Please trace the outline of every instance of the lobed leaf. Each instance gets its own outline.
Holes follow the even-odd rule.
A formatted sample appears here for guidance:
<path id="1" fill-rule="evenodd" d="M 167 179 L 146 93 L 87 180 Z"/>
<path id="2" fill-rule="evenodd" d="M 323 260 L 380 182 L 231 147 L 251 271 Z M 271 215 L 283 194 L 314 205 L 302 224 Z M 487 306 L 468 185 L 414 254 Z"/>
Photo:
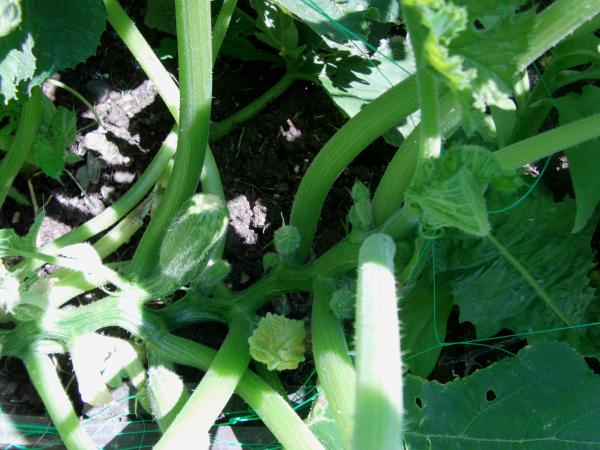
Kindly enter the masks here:
<path id="1" fill-rule="evenodd" d="M 29 0 L 22 3 L 22 24 L 0 40 L 0 93 L 5 103 L 17 97 L 17 93 L 23 82 L 29 80 L 28 89 L 40 84 L 57 71 L 72 68 L 95 53 L 102 33 L 105 29 L 106 13 L 102 0 L 79 0 L 75 2 L 67 0 L 54 0 L 51 5 L 45 0 Z"/>
<path id="2" fill-rule="evenodd" d="M 520 11 L 526 0 L 492 0 L 484 2 L 477 0 L 436 0 L 430 1 L 416 0 L 412 3 L 419 8 L 423 28 L 427 28 L 427 36 L 424 43 L 424 56 L 439 77 L 457 97 L 463 107 L 464 119 L 463 127 L 470 132 L 475 130 L 482 119 L 487 107 L 492 105 L 503 107 L 509 100 L 519 67 L 518 56 L 528 45 L 528 38 L 535 25 L 535 16 L 532 10 Z"/>
<path id="3" fill-rule="evenodd" d="M 600 449 L 600 429 L 596 425 L 600 419 L 600 410 L 591 400 L 600 395 L 600 379 L 587 366 L 582 356 L 564 343 L 541 342 L 524 349 L 514 358 L 503 360 L 466 378 L 443 384 L 408 376 L 405 397 L 409 413 L 405 438 L 409 450 L 492 450 L 503 449 L 552 450 Z"/>
<path id="4" fill-rule="evenodd" d="M 437 159 L 426 161 L 423 170 L 425 175 L 410 186 L 405 195 L 405 201 L 408 208 L 416 211 L 422 218 L 423 223 L 435 230 L 447 227 L 454 227 L 474 236 L 486 236 L 490 230 L 488 215 L 484 194 L 491 183 L 496 189 L 510 191 L 518 185 L 514 176 L 500 166 L 493 153 L 483 148 L 471 146 L 462 148 L 456 147 L 445 152 Z"/>
<path id="5" fill-rule="evenodd" d="M 548 293 L 572 326 L 590 321 L 588 310 L 596 298 L 587 276 L 594 265 L 594 256 L 590 244 L 592 233 L 591 227 L 577 234 L 570 233 L 575 207 L 572 199 L 555 204 L 549 193 L 539 190 L 506 214 L 495 216 L 493 222 L 493 236 L 520 262 Z M 517 331 L 544 330 L 567 325 L 554 314 L 510 263 L 500 255 L 490 241 L 484 239 L 478 242 L 470 240 L 457 241 L 449 253 L 450 264 L 443 270 L 460 270 L 460 274 L 453 283 L 455 302 L 460 307 L 461 319 L 472 322 L 476 326 L 478 337 L 490 337 L 504 328 Z M 589 330 L 569 331 L 544 335 L 544 339 L 568 339 L 579 350 L 586 354 L 598 353 L 598 345 L 588 337 Z M 529 336 L 529 341 L 535 340 L 536 336 Z"/>

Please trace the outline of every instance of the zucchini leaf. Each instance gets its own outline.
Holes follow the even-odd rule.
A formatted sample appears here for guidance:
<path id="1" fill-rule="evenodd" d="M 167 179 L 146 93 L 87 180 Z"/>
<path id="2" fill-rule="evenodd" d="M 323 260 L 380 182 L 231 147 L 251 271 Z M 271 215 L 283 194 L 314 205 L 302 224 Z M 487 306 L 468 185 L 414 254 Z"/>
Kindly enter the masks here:
<path id="1" fill-rule="evenodd" d="M 25 253 L 33 252 L 37 249 L 36 240 L 45 215 L 44 210 L 41 210 L 36 217 L 33 224 L 25 236 L 18 236 L 13 228 L 5 229 L 0 229 L 0 257 L 15 256 L 21 256 Z"/>
<path id="2" fill-rule="evenodd" d="M 59 180 L 64 168 L 66 154 L 65 149 L 74 142 L 76 135 L 76 118 L 73 112 L 63 107 L 59 107 L 53 113 L 47 124 L 43 123 L 36 139 L 33 144 L 33 154 L 37 164 L 47 176 Z"/>
<path id="3" fill-rule="evenodd" d="M 405 391 L 406 409 L 409 413 L 404 435 L 409 450 L 493 450 L 504 449 L 551 450 L 600 449 L 600 409 L 591 400 L 600 396 L 600 378 L 587 367 L 583 357 L 564 343 L 541 342 L 524 349 L 514 358 L 505 359 L 468 377 L 445 384 L 408 376 Z"/>
<path id="4" fill-rule="evenodd" d="M 418 9 L 421 19 L 421 25 L 426 29 L 424 45 L 424 57 L 443 83 L 454 93 L 462 106 L 464 119 L 463 126 L 467 132 L 474 132 L 478 127 L 488 106 L 497 106 L 506 110 L 519 67 L 518 56 L 528 45 L 528 38 L 535 25 L 535 15 L 531 9 L 522 12 L 518 12 L 527 0 L 491 0 L 483 2 L 479 0 L 414 0 L 410 2 Z"/>
<path id="5" fill-rule="evenodd" d="M 95 53 L 102 33 L 105 29 L 106 13 L 102 0 L 79 0 L 74 2 L 69 0 L 53 0 L 51 6 L 47 0 L 28 0 L 21 3 L 22 13 L 21 25 L 0 40 L 0 95 L 5 103 L 16 97 L 22 82 L 29 80 L 28 89 L 43 82 L 55 72 L 73 67 Z"/>
<path id="6" fill-rule="evenodd" d="M 516 189 L 517 181 L 513 173 L 507 171 L 500 166 L 492 152 L 480 147 L 468 146 L 461 148 L 455 147 L 443 153 L 442 157 L 424 162 L 423 171 L 424 175 L 409 188 L 405 195 L 406 206 L 417 213 L 422 218 L 422 222 L 435 231 L 447 227 L 455 227 L 473 236 L 484 236 L 489 233 L 490 227 L 484 194 L 490 184 L 502 191 L 510 191 Z"/>
<path id="7" fill-rule="evenodd" d="M 492 216 L 492 234 L 517 259 L 545 290 L 572 326 L 597 320 L 589 316 L 589 309 L 596 296 L 590 285 L 587 274 L 594 266 L 594 256 L 590 244 L 593 230 L 591 226 L 577 234 L 570 233 L 576 203 L 570 199 L 556 204 L 549 194 L 539 187 L 528 198 L 505 214 Z M 478 337 L 491 337 L 503 329 L 510 329 L 517 332 L 550 329 L 567 325 L 553 312 L 516 270 L 497 250 L 488 239 L 478 241 L 470 240 L 454 241 L 454 248 L 448 249 L 449 265 L 441 270 L 458 270 L 460 274 L 453 281 L 454 302 L 460 307 L 461 320 L 470 321 L 476 326 Z M 546 339 L 561 339 L 570 341 L 578 350 L 587 355 L 597 354 L 599 347 L 591 337 L 591 328 L 580 330 L 570 330 L 542 335 Z M 535 335 L 527 337 L 530 342 L 541 338 Z"/>

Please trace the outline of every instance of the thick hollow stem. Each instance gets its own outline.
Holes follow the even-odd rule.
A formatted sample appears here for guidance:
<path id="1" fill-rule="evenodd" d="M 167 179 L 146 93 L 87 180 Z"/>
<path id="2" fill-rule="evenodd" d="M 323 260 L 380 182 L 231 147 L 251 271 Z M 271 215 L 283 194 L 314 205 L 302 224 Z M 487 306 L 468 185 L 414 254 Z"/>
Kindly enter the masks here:
<path id="1" fill-rule="evenodd" d="M 269 429 L 286 449 L 299 450 L 305 450 L 322 449 L 322 446 L 306 425 L 281 396 L 252 371 L 247 371 L 235 390 L 259 416 Z M 164 353 L 176 363 L 190 366 L 203 370 L 207 370 L 215 355 L 214 351 L 193 342 L 173 336 L 168 336 L 160 343 L 160 351 Z"/>
<path id="2" fill-rule="evenodd" d="M 529 39 L 529 44 L 526 51 L 520 57 L 521 66 L 522 70 L 571 33 L 580 26 L 600 13 L 600 2 L 597 0 L 557 0 L 536 17 L 536 27 Z"/>
<path id="3" fill-rule="evenodd" d="M 440 157 L 441 149 L 441 139 L 438 91 L 438 83 L 429 69 L 429 64 L 425 56 L 424 46 L 428 37 L 428 33 L 421 24 L 420 12 L 412 1 L 405 1 L 403 5 L 404 17 L 414 51 L 417 68 L 416 74 L 418 87 L 420 110 L 421 114 L 419 146 L 416 169 L 416 177 L 420 175 L 420 166 L 424 160 Z"/>
<path id="4" fill-rule="evenodd" d="M 500 149 L 495 154 L 502 165 L 508 169 L 516 169 L 527 164 L 600 136 L 600 114 L 596 114 L 585 118 L 537 135 Z"/>
<path id="5" fill-rule="evenodd" d="M 356 381 L 356 373 L 349 356 L 343 329 L 341 324 L 330 311 L 329 302 L 336 286 L 329 280 L 319 280 L 315 282 L 311 324 L 312 330 L 313 353 L 320 384 L 336 422 L 346 448 L 351 448 L 354 420 Z"/>
<path id="6" fill-rule="evenodd" d="M 173 78 L 164 67 L 152 49 L 148 44 L 134 23 L 128 16 L 117 0 L 103 0 L 108 14 L 108 20 L 119 36 L 124 42 L 132 53 L 144 71 L 150 78 L 154 84 L 159 94 L 176 121 L 178 121 L 179 113 L 179 90 Z"/>
<path id="7" fill-rule="evenodd" d="M 379 183 L 373 196 L 372 206 L 376 225 L 381 225 L 400 208 L 404 199 L 404 194 L 410 185 L 416 170 L 419 153 L 419 138 L 421 134 L 419 125 L 406 139 L 396 152 L 385 171 Z M 460 124 L 461 116 L 458 103 L 451 94 L 446 94 L 440 100 L 440 131 L 443 136 L 448 136 L 454 133 Z"/>
<path id="8" fill-rule="evenodd" d="M 356 407 L 353 448 L 357 450 L 366 448 L 387 449 L 401 449 L 403 405 L 402 379 L 399 325 L 394 273 L 394 261 L 395 247 L 394 242 L 389 236 L 382 234 L 374 234 L 365 240 L 359 254 L 359 270 L 357 286 L 356 329 L 357 354 L 356 358 L 357 376 Z"/>
<path id="9" fill-rule="evenodd" d="M 177 0 L 176 6 L 180 83 L 181 93 L 178 148 L 176 153 L 174 168 L 161 203 L 144 234 L 132 260 L 132 271 L 143 277 L 151 274 L 156 267 L 160 242 L 169 223 L 180 207 L 195 191 L 198 185 L 207 145 L 211 103 L 212 87 L 211 26 L 210 1 L 206 0 Z"/>
<path id="10" fill-rule="evenodd" d="M 212 47 L 213 65 L 217 58 L 228 28 L 238 0 L 224 0 L 220 10 L 214 23 L 213 30 Z"/>
<path id="11" fill-rule="evenodd" d="M 290 224 L 299 229 L 302 239 L 297 255 L 299 261 L 303 261 L 308 255 L 312 246 L 317 224 L 324 201 L 330 188 L 344 169 L 366 146 L 417 109 L 418 105 L 417 85 L 414 77 L 409 77 L 366 106 L 343 126 L 327 143 L 312 162 L 301 182 L 295 197 L 292 209 Z"/>
<path id="12" fill-rule="evenodd" d="M 37 135 L 41 119 L 43 94 L 40 87 L 36 87 L 32 89 L 31 95 L 22 108 L 16 134 L 10 143 L 7 153 L 0 164 L 0 209 L 3 204 L 15 178 L 31 151 L 32 145 Z"/>
<path id="13" fill-rule="evenodd" d="M 42 399 L 47 411 L 67 449 L 72 450 L 95 450 L 96 446 L 81 426 L 70 401 L 52 363 L 47 355 L 28 351 L 24 358 L 24 362 L 33 384 Z"/>
<path id="14" fill-rule="evenodd" d="M 252 330 L 251 322 L 245 317 L 238 317 L 231 323 L 231 327 L 227 336 L 197 388 L 169 428 L 155 447 L 156 450 L 181 449 L 196 450 L 198 437 L 207 436 L 210 428 L 217 419 L 246 371 L 250 358 L 248 340 Z"/>

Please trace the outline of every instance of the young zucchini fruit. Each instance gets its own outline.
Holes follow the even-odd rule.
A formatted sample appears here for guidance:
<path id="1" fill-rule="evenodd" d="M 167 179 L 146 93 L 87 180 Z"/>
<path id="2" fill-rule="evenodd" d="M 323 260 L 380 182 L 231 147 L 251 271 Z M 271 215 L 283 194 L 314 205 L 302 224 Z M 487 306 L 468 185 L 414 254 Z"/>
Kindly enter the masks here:
<path id="1" fill-rule="evenodd" d="M 172 221 L 161 245 L 159 262 L 162 275 L 180 286 L 188 284 L 198 277 L 206 267 L 213 250 L 224 235 L 228 224 L 228 211 L 224 202 L 216 195 L 200 193 L 193 196 L 183 205 L 180 211 Z"/>

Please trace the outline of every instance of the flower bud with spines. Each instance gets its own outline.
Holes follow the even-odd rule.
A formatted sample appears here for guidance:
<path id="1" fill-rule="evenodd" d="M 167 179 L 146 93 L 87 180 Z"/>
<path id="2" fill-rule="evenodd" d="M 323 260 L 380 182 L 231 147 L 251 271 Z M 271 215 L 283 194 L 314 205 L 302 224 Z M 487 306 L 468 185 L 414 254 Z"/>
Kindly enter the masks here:
<path id="1" fill-rule="evenodd" d="M 296 227 L 288 225 L 284 225 L 274 233 L 274 244 L 277 251 L 281 257 L 281 260 L 289 264 L 294 264 L 294 255 L 298 248 L 300 247 L 301 239 L 300 233 Z"/>
<path id="2" fill-rule="evenodd" d="M 225 279 L 229 274 L 231 270 L 231 267 L 229 263 L 223 260 L 219 260 L 207 266 L 197 279 L 191 284 L 194 289 L 199 291 L 209 289 L 213 287 Z"/>
<path id="3" fill-rule="evenodd" d="M 179 285 L 188 284 L 201 274 L 209 260 L 212 251 L 226 232 L 228 221 L 228 211 L 226 206 L 220 198 L 214 195 L 201 193 L 193 196 L 183 205 L 178 214 L 173 220 L 161 245 L 159 261 L 162 275 Z"/>
<path id="4" fill-rule="evenodd" d="M 335 291 L 332 296 L 329 303 L 330 308 L 335 317 L 341 320 L 350 320 L 355 318 L 356 291 L 348 286 L 344 286 Z"/>

